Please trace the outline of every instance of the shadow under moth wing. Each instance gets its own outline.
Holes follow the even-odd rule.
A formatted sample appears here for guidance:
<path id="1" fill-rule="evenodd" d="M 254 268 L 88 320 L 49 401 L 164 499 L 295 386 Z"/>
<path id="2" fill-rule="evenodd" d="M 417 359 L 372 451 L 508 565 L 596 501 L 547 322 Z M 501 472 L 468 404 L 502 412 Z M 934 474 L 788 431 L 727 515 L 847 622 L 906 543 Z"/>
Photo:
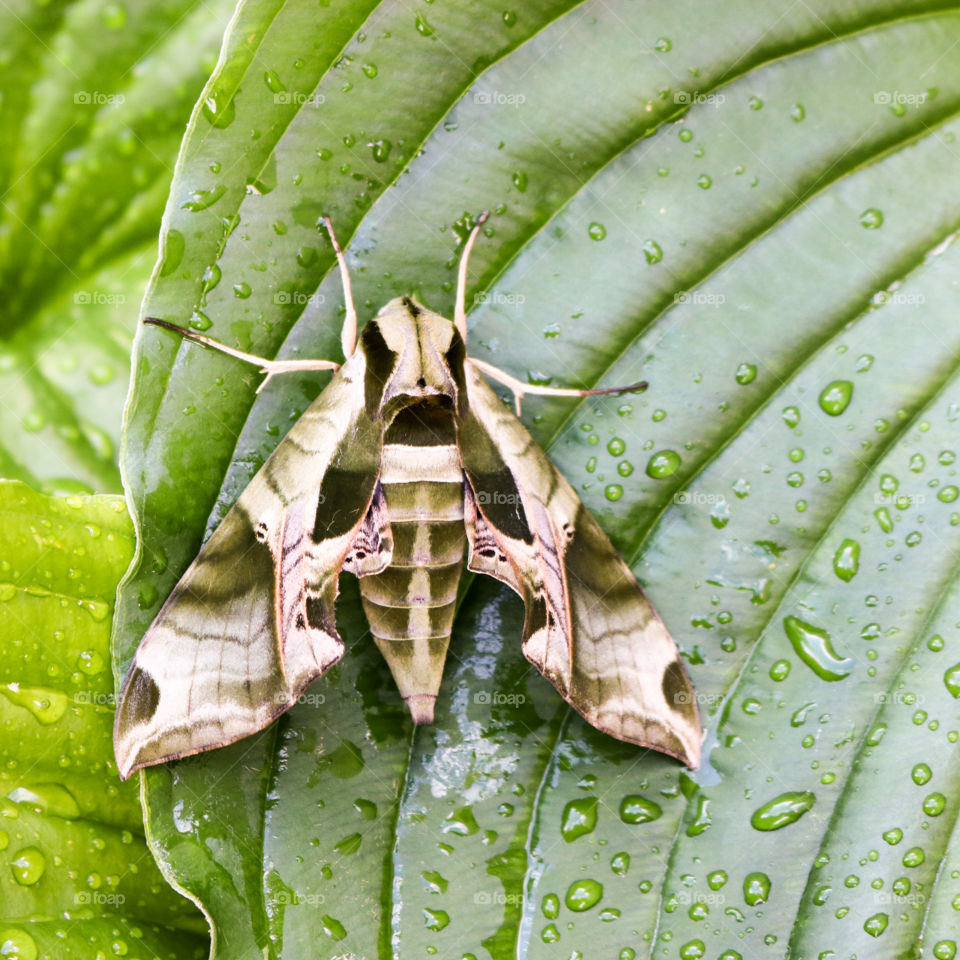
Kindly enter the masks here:
<path id="1" fill-rule="evenodd" d="M 326 220 L 343 275 L 347 309 L 342 338 L 346 361 L 265 361 L 163 321 L 149 321 L 259 366 L 269 377 L 289 370 L 334 369 L 333 379 L 266 461 L 178 583 L 141 642 L 121 690 L 114 732 L 116 763 L 123 779 L 139 768 L 221 746 L 258 731 L 295 703 L 302 690 L 341 658 L 345 646 L 336 631 L 334 608 L 341 569 L 358 575 L 367 621 L 416 723 L 431 723 L 450 636 L 464 552 L 471 570 L 493 576 L 519 592 L 526 609 L 522 652 L 590 724 L 614 737 L 668 753 L 694 768 L 699 764 L 701 731 L 693 693 L 674 642 L 630 571 L 572 488 L 480 374 L 509 386 L 518 404 L 525 393 L 574 396 L 642 389 L 646 384 L 583 391 L 528 385 L 478 359 L 467 358 L 464 298 L 467 259 L 483 217 L 472 231 L 461 260 L 455 317 L 453 322 L 404 297 L 389 302 L 356 340 L 357 324 L 344 259 Z"/>

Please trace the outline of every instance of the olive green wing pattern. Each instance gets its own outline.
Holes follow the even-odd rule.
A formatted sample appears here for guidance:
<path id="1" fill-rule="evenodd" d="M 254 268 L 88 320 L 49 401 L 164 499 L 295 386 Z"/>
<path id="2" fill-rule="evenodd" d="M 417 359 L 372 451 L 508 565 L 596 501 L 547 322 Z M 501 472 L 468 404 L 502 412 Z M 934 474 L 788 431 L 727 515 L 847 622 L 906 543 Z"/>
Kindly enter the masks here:
<path id="1" fill-rule="evenodd" d="M 467 481 L 465 507 L 470 569 L 496 577 L 518 591 L 526 606 L 523 653 L 589 723 L 614 737 L 665 752 L 695 768 L 699 764 L 701 734 L 694 694 L 673 640 L 631 572 L 569 484 L 521 424 L 468 362 L 466 375 L 469 411 L 460 428 L 460 448 Z"/>
<path id="2" fill-rule="evenodd" d="M 381 570 L 389 563 L 392 544 L 378 479 L 383 425 L 372 421 L 365 408 L 363 350 L 358 350 L 299 420 L 256 475 L 178 583 L 139 645 L 121 690 L 114 731 L 115 755 L 123 779 L 139 768 L 230 743 L 261 729 L 293 704 L 304 688 L 340 659 L 345 648 L 335 628 L 334 607 L 341 568 L 363 575 Z"/>

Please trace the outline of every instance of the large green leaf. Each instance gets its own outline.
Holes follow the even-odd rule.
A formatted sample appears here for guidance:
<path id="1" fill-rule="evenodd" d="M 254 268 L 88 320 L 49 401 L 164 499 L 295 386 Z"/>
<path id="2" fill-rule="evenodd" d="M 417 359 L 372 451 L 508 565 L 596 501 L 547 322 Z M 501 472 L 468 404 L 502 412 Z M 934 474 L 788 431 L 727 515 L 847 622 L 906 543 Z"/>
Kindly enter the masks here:
<path id="1" fill-rule="evenodd" d="M 264 3 L 241 3 L 220 64 L 193 116 L 166 214 L 161 272 L 148 293 L 147 311 L 265 356 L 337 356 L 342 297 L 330 247 L 314 226 L 328 212 L 348 250 L 362 321 L 391 296 L 408 293 L 449 314 L 456 257 L 472 213 L 495 211 L 472 264 L 471 351 L 523 377 L 563 384 L 651 382 L 645 397 L 527 404 L 524 417 L 636 569 L 688 658 L 708 736 L 699 772 L 600 735 L 578 720 L 521 657 L 519 601 L 484 578 L 473 581 L 459 614 L 436 725 L 413 730 L 366 630 L 350 583 L 339 608 L 350 655 L 261 736 L 144 775 L 148 832 L 166 875 L 201 900 L 213 921 L 216 956 L 486 956 L 827 957 L 955 954 L 957 794 L 957 491 L 953 449 L 960 403 L 956 298 L 959 76 L 953 66 L 960 15 L 934 2 L 619 2 L 503 6 Z M 257 371 L 153 328 L 140 333 L 123 457 L 140 540 L 139 562 L 119 596 L 115 654 L 121 669 L 181 571 L 283 433 L 323 385 L 323 377 L 282 377 L 256 398 Z"/>
<path id="2" fill-rule="evenodd" d="M 224 0 L 135 0 L 125 3 L 14 0 L 0 7 L 0 196 L 0 283 L 4 307 L 0 328 L 0 475 L 50 490 L 120 492 L 117 450 L 132 338 L 144 289 L 156 256 L 156 235 L 185 121 L 210 69 L 232 5 Z"/>
<path id="3" fill-rule="evenodd" d="M 39 956 L 67 960 L 111 955 L 186 958 L 206 955 L 203 922 L 191 905 L 167 886 L 146 849 L 136 788 L 118 781 L 112 754 L 113 685 L 109 649 L 110 619 L 116 586 L 133 553 L 132 528 L 121 497 L 50 499 L 17 482 L 0 481 L 0 607 L 2 614 L 0 697 L 0 725 L 3 729 L 0 828 L 0 956 L 36 960 Z"/>

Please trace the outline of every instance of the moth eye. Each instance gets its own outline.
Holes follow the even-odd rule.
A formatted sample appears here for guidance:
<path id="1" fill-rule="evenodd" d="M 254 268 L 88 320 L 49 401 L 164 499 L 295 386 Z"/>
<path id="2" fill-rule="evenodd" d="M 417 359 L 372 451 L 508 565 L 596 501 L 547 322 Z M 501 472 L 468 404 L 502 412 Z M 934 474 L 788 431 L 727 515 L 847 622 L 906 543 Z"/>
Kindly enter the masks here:
<path id="1" fill-rule="evenodd" d="M 303 613 L 298 613 L 296 619 L 296 625 L 297 629 L 305 629 L 306 625 L 306 621 Z"/>
<path id="2" fill-rule="evenodd" d="M 363 550 L 358 550 L 355 554 L 355 559 L 361 560 L 365 558 L 367 554 Z"/>

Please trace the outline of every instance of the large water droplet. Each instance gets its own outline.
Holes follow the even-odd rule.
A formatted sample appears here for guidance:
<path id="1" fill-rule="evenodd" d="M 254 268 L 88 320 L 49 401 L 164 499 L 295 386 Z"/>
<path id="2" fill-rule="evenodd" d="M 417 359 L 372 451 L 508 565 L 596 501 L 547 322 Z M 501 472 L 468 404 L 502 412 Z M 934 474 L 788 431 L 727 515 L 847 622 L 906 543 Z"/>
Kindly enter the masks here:
<path id="1" fill-rule="evenodd" d="M 565 896 L 566 907 L 574 912 L 584 912 L 595 906 L 602 899 L 603 887 L 599 882 L 589 879 L 575 881 L 570 886 Z"/>
<path id="2" fill-rule="evenodd" d="M 66 787 L 55 783 L 40 783 L 28 786 L 19 786 L 6 795 L 11 802 L 27 806 L 38 812 L 66 819 L 78 819 L 81 812 L 74 796 Z"/>
<path id="3" fill-rule="evenodd" d="M 866 920 L 863 925 L 863 928 L 866 933 L 875 938 L 881 936 L 886 929 L 889 921 L 889 916 L 885 913 L 877 913 Z"/>
<path id="4" fill-rule="evenodd" d="M 847 538 L 842 541 L 833 558 L 833 566 L 836 576 L 845 582 L 849 582 L 857 574 L 859 567 L 860 545 L 857 541 Z"/>
<path id="5" fill-rule="evenodd" d="M 744 879 L 743 886 L 744 900 L 750 907 L 767 901 L 770 895 L 771 883 L 769 876 L 761 872 L 750 872 Z"/>
<path id="6" fill-rule="evenodd" d="M 604 225 L 598 222 L 590 222 L 588 229 L 588 236 L 595 241 L 602 241 L 606 236 L 607 231 Z"/>
<path id="7" fill-rule="evenodd" d="M 636 824 L 654 821 L 662 816 L 663 810 L 658 804 L 639 795 L 626 795 L 621 802 L 619 810 L 621 820 L 626 823 Z"/>
<path id="8" fill-rule="evenodd" d="M 428 22 L 422 13 L 417 13 L 415 21 L 415 26 L 418 33 L 425 37 L 429 37 L 435 33 L 435 29 Z"/>
<path id="9" fill-rule="evenodd" d="M 662 479 L 670 476 L 675 472 L 682 462 L 680 457 L 675 451 L 668 449 L 657 452 L 651 457 L 646 467 L 646 472 L 649 477 L 656 479 Z"/>
<path id="10" fill-rule="evenodd" d="M 43 688 L 21 687 L 18 683 L 14 682 L 4 685 L 0 685 L 0 694 L 4 695 L 9 701 L 28 710 L 41 724 L 48 725 L 54 723 L 62 717 L 68 705 L 68 699 L 66 695 L 60 692 Z"/>
<path id="11" fill-rule="evenodd" d="M 867 229 L 877 229 L 882 226 L 884 219 L 883 213 L 878 208 L 867 208 L 860 214 L 859 221 L 862 226 Z"/>
<path id="12" fill-rule="evenodd" d="M 751 818 L 751 826 L 760 831 L 773 831 L 793 823 L 802 817 L 815 803 L 815 796 L 811 791 L 802 792 L 786 792 L 768 801 L 755 810 Z"/>
<path id="13" fill-rule="evenodd" d="M 852 382 L 847 380 L 834 380 L 824 388 L 819 397 L 819 404 L 822 410 L 831 416 L 839 416 L 846 410 L 852 398 L 854 386 Z"/>
<path id="14" fill-rule="evenodd" d="M 22 886 L 29 886 L 38 882 L 45 872 L 46 860 L 42 852 L 37 847 L 23 847 L 10 862 L 10 866 L 15 881 Z"/>
<path id="15" fill-rule="evenodd" d="M 822 679 L 829 681 L 839 681 L 848 676 L 853 667 L 853 659 L 840 659 L 833 648 L 831 636 L 827 631 L 803 621 L 793 616 L 789 616 L 784 619 L 783 624 L 786 634 L 798 656 Z"/>
<path id="16" fill-rule="evenodd" d="M 32 937 L 24 931 L 13 928 L 0 930 L 0 956 L 7 960 L 37 960 L 38 954 L 38 949 Z"/>
<path id="17" fill-rule="evenodd" d="M 644 243 L 642 247 L 647 264 L 655 264 L 659 262 L 663 259 L 663 253 L 662 249 L 658 243 L 652 239 L 648 239 Z"/>
<path id="18" fill-rule="evenodd" d="M 949 693 L 955 698 L 960 698 L 960 662 L 945 670 L 943 678 L 944 685 Z"/>
<path id="19" fill-rule="evenodd" d="M 598 801 L 596 797 L 583 797 L 568 802 L 563 811 L 561 825 L 561 832 L 566 842 L 571 843 L 581 836 L 590 833 L 595 829 L 597 822 Z"/>

